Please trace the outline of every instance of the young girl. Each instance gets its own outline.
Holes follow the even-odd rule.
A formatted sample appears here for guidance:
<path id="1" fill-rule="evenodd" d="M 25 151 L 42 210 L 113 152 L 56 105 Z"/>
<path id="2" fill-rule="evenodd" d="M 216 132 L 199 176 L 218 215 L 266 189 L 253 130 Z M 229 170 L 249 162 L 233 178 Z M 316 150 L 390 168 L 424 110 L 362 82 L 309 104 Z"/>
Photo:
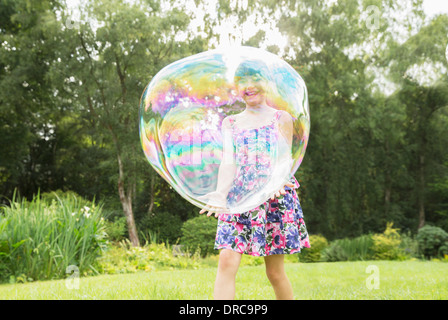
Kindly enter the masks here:
<path id="1" fill-rule="evenodd" d="M 251 184 L 251 188 L 262 188 L 267 184 L 261 178 L 254 182 L 254 177 L 286 177 L 285 170 L 290 170 L 290 155 L 292 140 L 292 117 L 285 111 L 277 110 L 267 105 L 266 101 L 267 75 L 265 69 L 258 63 L 242 63 L 236 71 L 235 80 L 238 92 L 246 104 L 245 110 L 239 114 L 226 117 L 222 122 L 223 140 L 223 161 L 219 167 L 217 190 L 201 198 L 208 201 L 206 207 L 198 213 L 202 214 L 208 211 L 207 216 L 214 214 L 218 219 L 217 235 L 215 241 L 215 249 L 220 249 L 218 268 L 214 291 L 214 299 L 233 299 L 235 295 L 235 278 L 243 254 L 264 257 L 267 276 L 273 287 L 277 299 L 294 299 L 292 288 L 284 269 L 284 254 L 298 253 L 304 247 L 310 247 L 309 240 L 298 196 L 295 190 L 299 185 L 294 176 L 290 175 L 288 180 L 281 183 L 281 188 L 260 205 L 246 212 L 238 214 L 227 213 L 227 205 L 236 199 L 241 191 L 239 187 Z M 260 154 L 259 146 L 268 146 L 272 149 L 283 141 L 289 152 L 279 151 L 278 162 L 272 170 L 270 160 L 263 159 L 263 153 L 269 151 L 262 149 Z M 255 145 L 258 163 L 248 163 Z M 261 137 L 268 143 L 261 144 L 256 141 Z"/>

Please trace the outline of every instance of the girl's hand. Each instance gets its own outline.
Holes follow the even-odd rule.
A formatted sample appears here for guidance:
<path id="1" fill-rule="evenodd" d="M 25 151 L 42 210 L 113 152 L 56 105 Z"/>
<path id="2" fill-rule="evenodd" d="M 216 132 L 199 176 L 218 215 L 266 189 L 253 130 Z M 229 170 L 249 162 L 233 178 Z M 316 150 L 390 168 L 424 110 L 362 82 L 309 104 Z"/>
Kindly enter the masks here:
<path id="1" fill-rule="evenodd" d="M 198 197 L 198 200 L 205 201 L 203 202 L 207 201 L 207 203 L 206 207 L 202 209 L 198 214 L 202 214 L 208 211 L 207 215 L 208 217 L 212 215 L 214 213 L 214 217 L 218 217 L 218 214 L 222 213 L 226 213 L 229 211 L 226 207 L 226 197 L 220 193 L 218 192 L 212 192 L 200 197 Z"/>
<path id="2" fill-rule="evenodd" d="M 228 209 L 223 207 L 209 206 L 208 204 L 206 207 L 199 212 L 199 214 L 202 214 L 208 211 L 207 216 L 208 217 L 212 215 L 214 212 L 214 217 L 217 218 L 219 214 L 224 213 L 226 213 Z"/>
<path id="3" fill-rule="evenodd" d="M 295 185 L 290 182 L 286 182 L 284 186 L 277 192 L 273 194 L 270 198 L 272 200 L 274 200 L 276 196 L 278 199 L 281 195 L 285 195 L 286 194 L 286 190 L 283 188 L 286 186 L 292 189 L 292 188 L 296 188 Z"/>

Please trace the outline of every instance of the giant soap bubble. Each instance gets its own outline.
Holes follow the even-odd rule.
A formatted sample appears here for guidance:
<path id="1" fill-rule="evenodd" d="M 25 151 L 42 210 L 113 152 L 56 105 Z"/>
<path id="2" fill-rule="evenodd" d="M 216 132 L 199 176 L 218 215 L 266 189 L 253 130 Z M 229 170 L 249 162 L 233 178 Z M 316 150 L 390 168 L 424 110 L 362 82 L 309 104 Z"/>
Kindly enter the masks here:
<path id="1" fill-rule="evenodd" d="M 162 69 L 150 82 L 144 91 L 140 103 L 140 136 L 143 149 L 147 159 L 152 166 L 179 194 L 193 204 L 201 208 L 212 205 L 222 208 L 222 212 L 239 213 L 248 211 L 268 200 L 271 195 L 279 190 L 298 168 L 304 156 L 308 140 L 310 121 L 307 92 L 304 81 L 292 67 L 277 56 L 260 49 L 248 47 L 212 50 L 191 56 L 175 62 Z"/>

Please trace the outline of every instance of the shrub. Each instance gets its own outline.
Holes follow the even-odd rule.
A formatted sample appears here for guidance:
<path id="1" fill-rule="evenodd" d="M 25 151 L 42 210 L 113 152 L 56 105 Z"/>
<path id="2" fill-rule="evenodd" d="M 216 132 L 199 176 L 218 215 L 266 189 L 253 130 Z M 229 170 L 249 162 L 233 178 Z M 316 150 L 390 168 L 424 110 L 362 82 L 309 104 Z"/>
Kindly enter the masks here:
<path id="1" fill-rule="evenodd" d="M 142 219 L 139 224 L 139 228 L 141 232 L 145 237 L 149 234 L 157 236 L 152 238 L 153 242 L 156 238 L 158 243 L 164 242 L 167 243 L 177 243 L 181 235 L 182 219 L 177 215 L 173 214 L 169 212 L 157 212 L 147 216 Z"/>
<path id="2" fill-rule="evenodd" d="M 401 237 L 396 228 L 392 228 L 393 224 L 392 222 L 387 223 L 386 229 L 383 234 L 376 234 L 372 235 L 373 243 L 374 258 L 378 260 L 391 260 L 402 259 L 404 256 L 402 252 L 399 247 L 401 243 Z"/>
<path id="3" fill-rule="evenodd" d="M 42 202 L 49 204 L 53 202 L 57 202 L 61 200 L 63 201 L 68 200 L 76 199 L 79 205 L 80 206 L 84 207 L 85 206 L 90 207 L 92 206 L 92 202 L 88 200 L 81 197 L 80 195 L 73 191 L 63 191 L 59 189 L 51 192 L 47 192 L 40 194 L 40 198 Z"/>
<path id="4" fill-rule="evenodd" d="M 446 261 L 448 261 L 448 242 L 445 243 L 445 244 L 440 247 L 439 251 L 441 256 L 443 256 Z"/>
<path id="5" fill-rule="evenodd" d="M 207 217 L 206 215 L 202 215 L 188 220 L 184 223 L 181 229 L 182 234 L 181 243 L 187 247 L 189 251 L 194 252 L 198 252 L 199 250 L 201 256 L 204 257 L 209 254 L 215 253 L 214 246 L 214 241 L 216 236 L 217 224 L 217 220 L 211 217 Z"/>
<path id="6" fill-rule="evenodd" d="M 1 263 L 3 268 L 8 271 L 0 273 L 1 280 L 25 278 L 25 281 L 51 279 L 66 277 L 66 268 L 70 265 L 75 265 L 81 274 L 90 271 L 97 257 L 105 246 L 104 220 L 101 215 L 101 207 L 91 203 L 87 206 L 88 202 L 73 195 L 49 200 L 47 197 L 43 199 L 38 195 L 29 202 L 23 199 L 20 201 L 12 200 L 9 207 L 4 205 L 0 214 Z"/>
<path id="7" fill-rule="evenodd" d="M 322 255 L 322 261 L 328 262 L 347 261 L 349 260 L 348 256 L 345 250 L 339 245 L 338 241 L 332 241 L 329 246 L 323 250 Z"/>
<path id="8" fill-rule="evenodd" d="M 2 219 L 1 214 L 0 215 L 0 280 L 2 280 L 2 275 L 7 275 L 10 273 L 8 269 L 7 261 L 9 257 L 9 244 L 5 233 L 4 232 L 8 222 L 6 219 Z"/>
<path id="9" fill-rule="evenodd" d="M 127 226 L 126 217 L 114 217 L 116 218 L 112 221 L 108 220 L 105 220 L 105 231 L 107 235 L 108 240 L 114 242 L 118 242 L 124 240 L 125 236 L 127 232 Z"/>
<path id="10" fill-rule="evenodd" d="M 322 254 L 322 260 L 327 262 L 342 261 L 348 261 L 367 260 L 372 259 L 373 255 L 372 246 L 373 248 L 373 241 L 371 235 L 364 235 L 351 239 L 341 239 L 333 241 L 330 246 L 325 249 Z"/>
<path id="11" fill-rule="evenodd" d="M 404 257 L 409 258 L 420 258 L 420 256 L 418 246 L 418 242 L 415 237 L 412 236 L 410 232 L 406 233 L 401 234 L 401 243 L 399 247 Z"/>
<path id="12" fill-rule="evenodd" d="M 372 259 L 374 255 L 373 249 L 374 243 L 372 235 L 363 235 L 352 239 L 346 239 L 338 240 L 339 245 L 343 248 L 347 255 L 349 261 L 368 260 Z"/>
<path id="13" fill-rule="evenodd" d="M 436 257 L 442 256 L 444 254 L 448 254 L 448 233 L 442 229 L 438 227 L 427 225 L 421 228 L 420 228 L 416 237 L 418 242 L 419 252 L 427 258 Z"/>
<path id="14" fill-rule="evenodd" d="M 324 249 L 328 246 L 328 242 L 325 237 L 324 237 L 320 235 L 311 235 L 309 236 L 310 242 L 310 248 L 306 248 L 308 249 L 302 251 L 299 255 L 299 260 L 302 262 L 317 262 L 321 261 L 321 254 Z"/>
<path id="15" fill-rule="evenodd" d="M 200 266 L 199 258 L 194 256 L 193 257 L 183 256 L 174 256 L 171 248 L 166 244 L 147 243 L 143 246 L 139 247 L 133 247 L 129 240 L 126 239 L 109 247 L 97 261 L 97 268 L 100 273 L 109 274 L 113 274 L 132 273 L 140 271 L 168 270 L 177 269 L 198 269 Z"/>

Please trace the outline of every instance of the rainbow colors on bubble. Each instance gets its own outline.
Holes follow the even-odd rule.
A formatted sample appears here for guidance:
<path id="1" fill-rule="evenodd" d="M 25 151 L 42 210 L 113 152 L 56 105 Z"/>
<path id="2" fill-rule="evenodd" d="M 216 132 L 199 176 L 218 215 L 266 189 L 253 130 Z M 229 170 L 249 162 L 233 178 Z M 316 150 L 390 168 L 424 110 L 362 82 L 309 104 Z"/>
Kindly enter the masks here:
<path id="1" fill-rule="evenodd" d="M 146 157 L 153 168 L 183 197 L 193 204 L 202 208 L 208 204 L 198 198 L 215 191 L 218 183 L 218 172 L 223 159 L 223 136 L 222 123 L 225 118 L 232 115 L 237 116 L 245 110 L 246 106 L 237 89 L 235 82 L 235 73 L 242 64 L 249 63 L 254 68 L 264 69 L 264 80 L 267 84 L 266 99 L 268 106 L 274 109 L 286 111 L 292 117 L 293 129 L 291 153 L 292 163 L 286 173 L 294 174 L 303 160 L 309 136 L 310 121 L 307 91 L 304 81 L 292 67 L 277 56 L 260 49 L 249 47 L 238 47 L 230 49 L 218 49 L 197 54 L 177 61 L 163 68 L 151 81 L 145 89 L 141 97 L 139 114 L 141 143 Z M 229 201 L 227 207 L 233 214 L 247 211 L 267 200 L 267 195 L 280 185 L 286 177 L 266 176 L 266 171 L 262 179 L 256 175 L 251 177 L 251 183 L 231 189 L 233 193 L 240 192 L 240 201 Z M 274 143 L 268 140 L 256 143 L 256 145 Z M 268 145 L 264 150 L 276 149 L 276 145 Z M 269 184 L 273 190 L 262 189 Z M 239 139 L 234 134 L 235 144 Z M 278 172 L 273 167 L 271 173 Z M 258 185 L 253 181 L 261 181 Z M 252 163 L 255 167 L 260 164 Z"/>

